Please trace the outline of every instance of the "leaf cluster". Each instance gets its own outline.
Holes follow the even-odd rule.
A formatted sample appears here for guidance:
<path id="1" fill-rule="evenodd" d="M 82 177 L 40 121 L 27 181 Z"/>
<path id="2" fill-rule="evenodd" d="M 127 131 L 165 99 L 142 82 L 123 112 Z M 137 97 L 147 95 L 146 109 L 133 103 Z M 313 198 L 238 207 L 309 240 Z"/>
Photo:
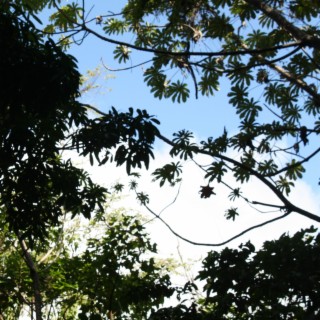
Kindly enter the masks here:
<path id="1" fill-rule="evenodd" d="M 206 281 L 205 289 L 207 297 L 205 303 L 213 306 L 212 319 L 228 319 L 230 313 L 234 318 L 249 319 L 271 319 L 275 317 L 282 319 L 293 317 L 297 319 L 304 319 L 316 314 L 319 310 L 320 306 L 316 297 L 319 287 L 317 267 L 319 263 L 317 253 L 319 249 L 319 235 L 315 234 L 316 230 L 312 226 L 310 229 L 302 230 L 291 237 L 285 234 L 275 241 L 266 241 L 261 250 L 256 252 L 254 246 L 249 242 L 240 246 L 239 249 L 225 249 L 220 252 L 211 252 L 204 261 L 202 270 L 199 274 L 198 278 Z M 309 261 L 307 267 L 303 261 Z"/>
<path id="2" fill-rule="evenodd" d="M 92 165 L 95 158 L 101 166 L 108 161 L 112 161 L 116 162 L 117 166 L 126 165 L 127 174 L 130 174 L 132 168 L 141 168 L 143 163 L 148 170 L 150 159 L 154 157 L 152 150 L 155 137 L 159 132 L 156 126 L 160 123 L 155 117 L 151 116 L 144 110 L 137 109 L 135 116 L 133 108 L 129 108 L 128 112 L 123 113 L 118 112 L 114 107 L 108 113 L 101 117 L 87 121 L 73 136 L 72 147 L 77 149 L 80 154 L 84 156 L 88 156 Z M 112 149 L 116 149 L 113 154 Z"/>
<path id="3" fill-rule="evenodd" d="M 104 199 L 105 189 L 94 184 L 88 176 L 82 170 L 75 168 L 69 160 L 63 160 L 60 156 L 60 144 L 74 124 L 78 125 L 86 119 L 86 112 L 76 100 L 79 94 L 80 75 L 76 68 L 75 59 L 61 51 L 52 40 L 44 41 L 30 21 L 25 19 L 22 13 L 3 10 L 5 4 L 1 4 L 0 43 L 2 49 L 0 55 L 0 69 L 1 75 L 0 86 L 3 93 L 0 99 L 0 120 L 1 124 L 0 135 L 1 153 L 0 170 L 0 183 L 2 191 L 0 202 L 2 211 L 6 216 L 11 228 L 26 238 L 45 237 L 47 227 L 58 223 L 58 219 L 66 210 L 74 215 L 81 213 L 88 217 Z"/>
<path id="4" fill-rule="evenodd" d="M 84 233 L 80 231 L 81 237 L 81 246 L 75 255 L 71 249 L 77 240 L 73 234 L 72 227 L 73 223 L 69 223 L 69 227 L 61 230 L 55 235 L 55 228 L 50 229 L 51 240 L 44 244 L 35 246 L 32 255 L 39 260 L 38 269 L 42 285 L 43 309 L 48 317 L 55 319 L 108 319 L 112 313 L 114 319 L 126 319 L 132 317 L 146 319 L 149 310 L 162 304 L 165 298 L 171 296 L 173 291 L 166 266 L 157 262 L 153 257 L 157 252 L 156 245 L 151 242 L 142 223 L 138 218 L 120 212 L 111 212 L 100 216 L 96 216 L 91 225 L 102 236 L 87 239 Z M 7 315 L 9 320 L 13 313 L 18 319 L 22 308 L 31 307 L 33 292 L 28 268 L 22 258 L 18 248 L 8 247 L 2 251 L 0 270 L 0 286 L 1 316 Z M 1 232 L 1 240 L 8 239 L 9 234 Z M 63 232 L 64 243 L 60 243 Z M 41 260 L 41 256 L 47 256 Z"/>
<path id="5" fill-rule="evenodd" d="M 316 318 L 320 308 L 318 296 L 319 292 L 319 248 L 319 235 L 313 226 L 308 229 L 302 230 L 291 236 L 284 234 L 277 240 L 266 241 L 260 250 L 256 250 L 254 246 L 249 242 L 240 245 L 238 249 L 225 248 L 221 252 L 213 251 L 209 252 L 203 263 L 202 268 L 196 278 L 204 282 L 204 288 L 205 298 L 197 300 L 189 306 L 183 302 L 174 307 L 169 307 L 160 309 L 151 315 L 150 319 L 199 319 L 203 320 L 210 319 L 306 319 Z M 185 295 L 190 292 L 186 291 L 181 294 Z"/>

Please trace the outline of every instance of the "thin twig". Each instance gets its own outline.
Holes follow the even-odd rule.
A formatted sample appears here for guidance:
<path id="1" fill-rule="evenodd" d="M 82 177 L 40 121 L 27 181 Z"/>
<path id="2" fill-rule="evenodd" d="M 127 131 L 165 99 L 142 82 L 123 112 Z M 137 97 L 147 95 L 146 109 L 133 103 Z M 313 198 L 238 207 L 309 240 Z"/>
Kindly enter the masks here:
<path id="1" fill-rule="evenodd" d="M 153 61 L 153 59 L 148 60 L 144 62 L 137 64 L 136 65 L 124 68 L 114 69 L 107 67 L 104 63 L 102 58 L 101 57 L 101 62 L 103 66 L 106 70 L 114 72 L 123 71 L 131 70 L 137 67 L 142 66 Z"/>

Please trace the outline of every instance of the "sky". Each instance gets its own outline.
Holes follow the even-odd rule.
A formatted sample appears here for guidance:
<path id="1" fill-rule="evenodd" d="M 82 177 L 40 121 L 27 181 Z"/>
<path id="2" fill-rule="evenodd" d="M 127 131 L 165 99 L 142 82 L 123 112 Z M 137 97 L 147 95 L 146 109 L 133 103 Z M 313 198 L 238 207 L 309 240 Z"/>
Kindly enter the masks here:
<path id="1" fill-rule="evenodd" d="M 198 142 L 210 136 L 216 137 L 222 134 L 223 128 L 227 127 L 230 132 L 235 131 L 237 127 L 237 118 L 233 109 L 228 103 L 226 95 L 228 88 L 227 83 L 223 83 L 219 92 L 213 97 L 203 97 L 195 98 L 191 91 L 191 97 L 186 104 L 175 104 L 170 100 L 161 100 L 155 99 L 143 81 L 143 71 L 148 65 L 127 71 L 113 72 L 104 69 L 100 62 L 112 69 L 119 67 L 113 59 L 112 51 L 115 47 L 89 35 L 80 46 L 72 46 L 69 52 L 77 58 L 80 72 L 85 74 L 87 70 L 93 70 L 100 65 L 100 71 L 91 79 L 100 86 L 82 97 L 83 101 L 106 111 L 112 106 L 121 111 L 126 111 L 129 107 L 145 109 L 151 114 L 156 115 L 161 123 L 161 132 L 170 138 L 173 133 L 185 128 L 193 132 Z M 249 227 L 277 215 L 269 212 L 257 212 L 244 203 L 239 203 L 242 214 L 235 222 L 225 220 L 224 215 L 225 210 L 234 204 L 228 203 L 226 190 L 222 189 L 219 196 L 212 197 L 208 199 L 200 199 L 198 191 L 200 186 L 207 184 L 200 172 L 192 163 L 187 163 L 183 180 L 180 190 L 176 187 L 159 188 L 158 183 L 152 183 L 149 175 L 144 175 L 139 184 L 140 191 L 147 191 L 150 195 L 150 207 L 166 221 L 178 233 L 196 242 L 214 243 L 221 242 Z M 221 248 L 212 248 L 208 246 L 197 246 L 191 245 L 177 238 L 159 220 L 154 220 L 147 225 L 153 238 L 158 244 L 160 252 L 163 256 L 172 255 L 178 259 L 180 255 L 185 259 L 200 261 L 208 250 Z M 260 246 L 264 240 L 274 239 L 289 230 L 295 231 L 316 223 L 293 213 L 290 217 L 251 232 L 229 244 L 234 247 L 250 239 L 255 245 Z M 298 182 L 291 195 L 293 202 L 314 213 L 320 213 L 319 198 L 319 190 L 311 179 L 313 172 L 302 181 Z M 118 181 L 122 183 L 128 180 L 124 168 L 115 168 L 109 165 L 102 167 L 89 167 L 87 160 L 78 160 L 79 164 L 89 170 L 94 180 L 108 187 Z M 124 1 L 87 1 L 87 8 L 92 8 L 90 16 L 95 17 L 109 10 L 116 12 L 115 6 L 120 7 Z M 264 186 L 253 180 L 246 188 L 252 200 L 262 201 L 271 203 L 275 201 Z M 168 156 L 168 147 L 157 142 L 155 153 L 155 160 L 152 166 L 156 168 L 173 160 Z M 152 219 L 152 215 L 136 203 L 134 194 L 127 191 L 121 204 L 143 213 Z M 150 58 L 139 52 L 130 63 L 134 65 Z M 210 163 L 210 159 L 201 159 L 205 163 Z M 93 2 L 95 7 L 90 7 Z M 265 207 L 260 209 L 266 211 Z"/>

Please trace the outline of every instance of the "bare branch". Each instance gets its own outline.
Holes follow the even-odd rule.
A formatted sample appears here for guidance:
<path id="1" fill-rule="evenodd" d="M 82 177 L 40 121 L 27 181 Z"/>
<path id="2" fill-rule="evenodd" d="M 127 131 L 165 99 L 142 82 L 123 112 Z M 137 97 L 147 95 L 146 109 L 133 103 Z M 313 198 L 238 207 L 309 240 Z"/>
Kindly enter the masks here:
<path id="1" fill-rule="evenodd" d="M 238 234 L 232 237 L 225 241 L 218 243 L 208 243 L 196 242 L 184 237 L 179 234 L 163 219 L 153 211 L 145 204 L 144 205 L 144 206 L 147 210 L 164 224 L 175 236 L 184 241 L 190 244 L 199 246 L 218 247 L 225 245 L 251 231 L 255 229 L 259 228 L 276 221 L 284 218 L 290 214 L 290 212 L 286 212 L 282 215 L 273 219 L 268 220 L 260 224 L 255 225 L 246 229 Z"/>
<path id="2" fill-rule="evenodd" d="M 144 62 L 137 64 L 136 65 L 124 68 L 114 69 L 107 67 L 104 63 L 103 59 L 101 59 L 101 62 L 103 66 L 106 70 L 114 72 L 123 71 L 131 70 L 140 66 L 142 66 L 153 61 L 153 59 L 148 60 Z"/>

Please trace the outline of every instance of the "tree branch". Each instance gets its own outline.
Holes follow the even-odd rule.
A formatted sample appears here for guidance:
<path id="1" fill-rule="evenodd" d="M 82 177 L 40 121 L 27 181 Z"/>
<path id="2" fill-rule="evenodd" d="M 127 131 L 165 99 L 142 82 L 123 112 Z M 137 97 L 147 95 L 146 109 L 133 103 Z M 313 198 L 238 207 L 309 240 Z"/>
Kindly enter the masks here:
<path id="1" fill-rule="evenodd" d="M 296 206 L 292 204 L 272 182 L 267 179 L 269 178 L 264 176 L 255 170 L 251 167 L 245 165 L 238 161 L 234 159 L 218 153 L 214 153 L 200 149 L 196 151 L 201 154 L 206 155 L 217 158 L 232 164 L 237 167 L 239 167 L 245 170 L 254 176 L 270 189 L 284 205 L 288 213 L 289 212 L 295 212 L 300 214 L 308 218 L 317 222 L 320 222 L 320 216 L 316 215 Z M 176 144 L 169 139 L 160 134 L 155 135 L 167 144 L 173 147 L 176 147 Z M 101 115 L 107 115 L 98 109 L 94 107 L 87 104 L 83 104 L 81 105 L 96 112 Z M 318 153 L 320 150 L 317 149 L 315 152 Z"/>
<path id="2" fill-rule="evenodd" d="M 281 12 L 276 9 L 271 7 L 262 1 L 260 0 L 246 0 L 244 1 L 261 11 L 267 16 L 277 23 L 278 25 L 289 33 L 299 42 L 304 46 L 320 49 L 320 40 L 317 36 L 311 35 L 307 33 L 290 22 L 281 14 Z"/>
<path id="3" fill-rule="evenodd" d="M 254 176 L 270 189 L 279 199 L 284 205 L 288 213 L 293 211 L 311 219 L 315 221 L 320 222 L 320 217 L 307 211 L 300 208 L 292 204 L 282 193 L 275 185 L 264 176 L 252 168 L 243 164 L 240 162 L 234 159 L 218 153 L 214 153 L 204 150 L 198 149 L 198 153 L 206 155 L 217 158 L 232 164 L 237 167 L 239 167 L 250 173 L 253 177 Z M 157 137 L 173 147 L 177 146 L 172 141 L 158 133 Z"/>
<path id="4" fill-rule="evenodd" d="M 276 46 L 268 48 L 254 49 L 248 49 L 232 51 L 207 52 L 201 52 L 183 51 L 179 52 L 160 50 L 151 48 L 147 48 L 134 45 L 127 42 L 116 40 L 103 36 L 97 32 L 89 28 L 88 28 L 86 24 L 81 25 L 77 24 L 84 31 L 89 33 L 106 42 L 114 44 L 121 46 L 125 46 L 132 49 L 139 51 L 147 52 L 161 55 L 180 56 L 205 56 L 209 57 L 218 56 L 231 56 L 242 55 L 251 54 L 249 55 L 279 50 L 288 48 L 293 47 L 301 46 L 302 43 L 298 41 L 286 44 Z"/>
<path id="5" fill-rule="evenodd" d="M 101 59 L 101 62 L 104 68 L 109 71 L 114 72 L 124 71 L 131 70 L 140 66 L 142 66 L 153 61 L 153 59 L 148 60 L 144 62 L 137 64 L 136 65 L 124 68 L 114 69 L 107 67 L 104 63 L 103 59 Z"/>
<path id="6" fill-rule="evenodd" d="M 320 47 L 320 40 L 318 37 L 308 34 L 302 30 L 296 27 L 290 22 L 277 10 L 267 5 L 260 0 L 244 0 L 249 4 L 257 8 L 274 21 L 282 28 L 292 35 L 301 46 L 307 46 L 319 49 Z M 316 102 L 320 105 L 320 96 L 315 89 L 314 89 L 305 82 L 281 67 L 276 65 L 272 63 L 268 63 L 268 61 L 261 56 L 258 58 L 267 63 L 271 68 L 275 70 L 291 83 L 295 84 L 304 91 L 311 95 Z M 246 48 L 246 46 L 243 42 L 243 47 Z"/>
<path id="7" fill-rule="evenodd" d="M 276 221 L 284 218 L 290 214 L 290 212 L 287 212 L 280 216 L 273 219 L 268 220 L 260 224 L 258 224 L 248 228 L 234 236 L 225 241 L 218 243 L 208 243 L 196 242 L 188 239 L 182 236 L 175 231 L 174 231 L 172 227 L 158 215 L 153 211 L 145 204 L 144 205 L 144 206 L 147 210 L 164 224 L 175 236 L 184 241 L 190 244 L 200 246 L 217 247 L 225 245 L 238 238 L 252 230 L 259 228 Z"/>
<path id="8" fill-rule="evenodd" d="M 287 166 L 271 174 L 267 175 L 267 177 L 270 177 L 275 176 L 283 172 L 301 165 L 306 162 L 307 162 L 317 154 L 320 152 L 320 147 L 313 152 L 307 157 L 305 158 L 301 161 L 295 163 L 295 164 Z"/>

